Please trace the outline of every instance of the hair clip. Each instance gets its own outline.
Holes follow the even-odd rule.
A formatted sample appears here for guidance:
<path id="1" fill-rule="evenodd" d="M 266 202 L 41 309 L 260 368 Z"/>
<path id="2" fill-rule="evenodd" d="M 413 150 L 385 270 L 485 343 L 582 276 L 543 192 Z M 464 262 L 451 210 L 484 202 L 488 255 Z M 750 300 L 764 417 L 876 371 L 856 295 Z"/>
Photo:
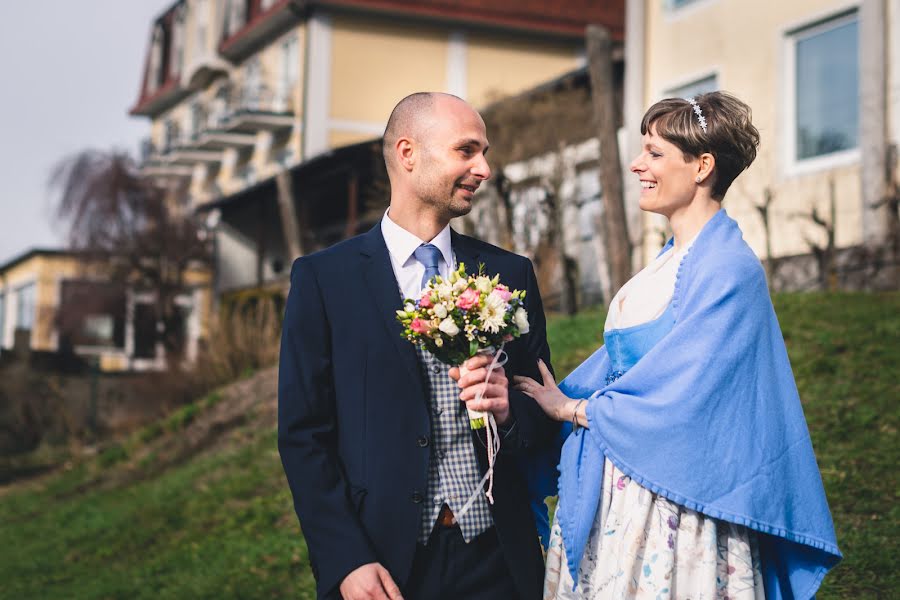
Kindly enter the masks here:
<path id="1" fill-rule="evenodd" d="M 698 121 L 702 130 L 706 133 L 707 131 L 707 122 L 705 118 L 699 105 L 694 98 L 690 98 L 686 100 L 693 106 L 693 111 L 697 116 Z"/>

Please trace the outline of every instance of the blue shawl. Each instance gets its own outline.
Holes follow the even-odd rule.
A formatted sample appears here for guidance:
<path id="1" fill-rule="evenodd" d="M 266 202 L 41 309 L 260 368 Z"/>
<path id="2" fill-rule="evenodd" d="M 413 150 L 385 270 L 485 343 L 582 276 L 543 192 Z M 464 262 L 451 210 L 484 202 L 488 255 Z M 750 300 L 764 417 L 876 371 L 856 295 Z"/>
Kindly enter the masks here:
<path id="1" fill-rule="evenodd" d="M 574 580 L 600 502 L 604 456 L 640 485 L 687 508 L 759 531 L 760 558 L 767 599 L 812 599 L 826 572 L 840 560 L 832 521 L 794 379 L 761 264 L 743 239 L 736 223 L 721 209 L 704 227 L 680 266 L 671 306 L 676 320 L 672 330 L 616 382 L 605 384 L 611 361 L 603 346 L 559 385 L 567 397 L 586 398 L 589 428 L 567 436 L 560 460 L 558 517 L 571 574 Z"/>

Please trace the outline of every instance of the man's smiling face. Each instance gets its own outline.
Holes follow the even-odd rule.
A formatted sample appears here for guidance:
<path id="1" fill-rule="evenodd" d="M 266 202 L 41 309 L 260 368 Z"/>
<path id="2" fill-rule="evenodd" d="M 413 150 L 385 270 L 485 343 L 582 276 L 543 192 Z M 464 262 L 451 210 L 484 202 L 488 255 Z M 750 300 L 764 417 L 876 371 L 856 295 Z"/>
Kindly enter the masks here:
<path id="1" fill-rule="evenodd" d="M 470 213 L 473 196 L 481 183 L 490 177 L 491 172 L 485 157 L 489 146 L 485 125 L 479 114 L 463 101 L 450 97 L 440 96 L 435 99 L 431 123 L 424 128 L 418 142 L 420 154 L 414 173 L 416 193 L 420 200 L 436 208 L 449 219 Z"/>

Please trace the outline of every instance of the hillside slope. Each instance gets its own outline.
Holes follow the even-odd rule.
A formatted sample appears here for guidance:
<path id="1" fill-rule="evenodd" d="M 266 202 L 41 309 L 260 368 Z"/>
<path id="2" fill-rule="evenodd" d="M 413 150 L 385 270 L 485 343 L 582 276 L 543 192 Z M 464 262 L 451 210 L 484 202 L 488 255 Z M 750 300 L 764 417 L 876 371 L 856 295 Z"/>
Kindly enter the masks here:
<path id="1" fill-rule="evenodd" d="M 267 369 L 215 392 L 88 459 L 70 463 L 60 472 L 2 490 L 0 503 L 0 598 L 314 598 L 314 588 L 305 548 L 276 450 L 276 370 Z M 900 584 L 894 565 L 900 521 L 896 468 L 900 454 L 897 439 L 900 375 L 900 294 L 784 295 L 775 299 L 838 531 L 838 540 L 847 558 L 826 580 L 818 598 L 887 598 Z M 551 318 L 549 332 L 556 371 L 566 373 L 598 347 L 603 319 L 602 311 L 590 310 L 572 318 Z"/>

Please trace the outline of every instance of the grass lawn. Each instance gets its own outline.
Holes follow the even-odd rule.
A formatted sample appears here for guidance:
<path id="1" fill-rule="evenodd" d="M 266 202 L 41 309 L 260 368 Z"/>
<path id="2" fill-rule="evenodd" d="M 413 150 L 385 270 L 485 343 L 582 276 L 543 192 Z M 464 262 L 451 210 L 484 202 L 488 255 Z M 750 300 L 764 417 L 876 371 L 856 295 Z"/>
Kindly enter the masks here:
<path id="1" fill-rule="evenodd" d="M 138 434 L 92 459 L 73 462 L 59 473 L 5 490 L 0 499 L 0 598 L 259 598 L 271 597 L 314 598 L 314 589 L 304 546 L 277 454 L 272 418 L 240 423 L 212 447 L 166 468 L 153 468 L 155 454 L 137 452 L 147 438 L 180 434 L 170 422 L 164 429 L 173 433 Z M 897 436 L 900 389 L 900 293 L 888 294 L 780 295 L 775 300 L 794 368 L 845 559 L 827 578 L 818 598 L 891 598 L 900 587 L 896 566 L 900 497 L 896 472 L 900 459 Z M 591 309 L 572 319 L 556 317 L 550 320 L 549 331 L 556 372 L 566 374 L 598 346 L 604 313 Z M 197 402 L 188 420 L 200 420 L 213 403 Z M 118 479 L 101 476 L 127 467 L 132 476 Z M 260 402 L 274 402 L 274 390 Z"/>

